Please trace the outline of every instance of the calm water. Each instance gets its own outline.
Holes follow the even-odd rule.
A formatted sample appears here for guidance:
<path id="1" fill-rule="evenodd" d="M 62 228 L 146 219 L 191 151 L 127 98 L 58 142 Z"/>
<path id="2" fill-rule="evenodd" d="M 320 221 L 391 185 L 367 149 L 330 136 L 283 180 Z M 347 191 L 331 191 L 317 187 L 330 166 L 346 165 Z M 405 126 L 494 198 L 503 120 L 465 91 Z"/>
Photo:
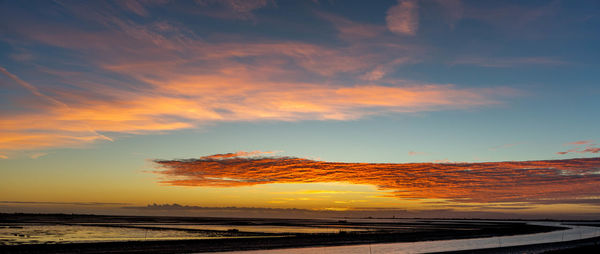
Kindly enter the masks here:
<path id="1" fill-rule="evenodd" d="M 368 229 L 362 229 L 339 227 L 270 226 L 262 225 L 247 226 L 237 225 L 204 225 L 136 223 L 132 224 L 112 223 L 104 223 L 108 227 L 85 225 L 27 225 L 20 224 L 0 226 L 0 245 L 51 243 L 99 242 L 122 241 L 167 240 L 194 239 L 224 238 L 229 236 L 222 236 L 217 233 L 188 231 L 187 229 L 200 230 L 218 230 L 223 231 L 234 229 L 244 232 L 287 233 L 337 233 L 340 231 L 362 231 Z M 157 230 L 146 229 L 151 227 Z M 126 227 L 116 227 L 120 225 Z"/>
<path id="2" fill-rule="evenodd" d="M 136 226 L 152 227 L 159 228 L 170 228 L 189 229 L 212 230 L 220 230 L 222 231 L 232 229 L 236 229 L 240 231 L 246 232 L 279 233 L 337 233 L 340 231 L 365 231 L 370 229 L 353 228 L 345 227 L 314 227 L 292 226 L 278 226 L 256 225 L 247 226 L 239 225 L 189 225 L 167 224 L 136 224 Z"/>
<path id="3" fill-rule="evenodd" d="M 197 239 L 216 238 L 207 234 L 178 230 L 151 230 L 136 228 L 108 227 L 69 225 L 20 225 L 18 226 L 0 226 L 0 244 L 6 245 L 23 244 L 52 243 L 98 242 L 149 240 L 166 240 L 189 239 Z"/>
<path id="4" fill-rule="evenodd" d="M 530 223 L 533 224 L 555 226 L 566 226 L 570 229 L 543 233 L 509 236 L 467 239 L 430 241 L 399 243 L 343 246 L 299 248 L 254 251 L 224 252 L 225 253 L 235 253 L 252 254 L 257 253 L 278 254 L 289 253 L 293 254 L 310 253 L 344 254 L 385 253 L 421 253 L 463 250 L 523 245 L 566 241 L 589 238 L 593 237 L 600 236 L 600 228 L 596 227 L 563 225 L 557 222 Z"/>
<path id="5" fill-rule="evenodd" d="M 198 239 L 223 238 L 231 236 L 224 236 L 219 233 L 187 231 L 187 229 L 222 230 L 236 229 L 249 232 L 288 233 L 336 233 L 340 231 L 365 230 L 340 227 L 321 227 L 249 225 L 210 225 L 154 223 L 119 224 L 107 223 L 108 227 L 85 225 L 42 225 L 38 224 L 12 225 L 0 225 L 0 245 L 51 243 L 100 242 L 123 241 Z M 600 236 L 600 227 L 562 225 L 570 228 L 565 230 L 543 233 L 524 235 L 454 240 L 428 241 L 418 242 L 343 246 L 302 248 L 237 252 L 229 253 L 268 253 L 272 254 L 285 253 L 381 253 L 416 253 L 461 250 L 507 246 L 511 246 L 564 241 Z M 531 224 L 555 226 L 562 226 L 557 222 L 536 222 Z M 153 227 L 157 229 L 135 228 L 137 227 Z M 109 226 L 123 225 L 128 227 L 111 227 Z"/>

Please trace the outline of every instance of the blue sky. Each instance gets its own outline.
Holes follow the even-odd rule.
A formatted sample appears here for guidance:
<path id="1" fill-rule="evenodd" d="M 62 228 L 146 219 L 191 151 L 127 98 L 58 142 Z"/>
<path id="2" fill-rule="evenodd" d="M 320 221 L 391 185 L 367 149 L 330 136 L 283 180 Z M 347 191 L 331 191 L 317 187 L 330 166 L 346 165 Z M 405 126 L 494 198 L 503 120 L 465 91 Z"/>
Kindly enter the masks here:
<path id="1" fill-rule="evenodd" d="M 157 185 L 151 160 L 193 158 L 242 151 L 275 151 L 277 155 L 335 162 L 394 163 L 427 162 L 481 162 L 564 159 L 598 156 L 600 92 L 599 82 L 600 4 L 594 1 L 443 1 L 429 0 L 373 1 L 266 1 L 209 0 L 180 2 L 160 1 L 4 1 L 0 3 L 0 115 L 0 165 L 3 181 L 0 199 L 38 201 L 35 194 L 10 194 L 20 184 L 62 189 L 44 195 L 44 201 L 90 201 L 86 195 L 63 198 L 61 192 L 85 189 L 76 182 L 105 179 L 92 185 L 102 189 L 114 188 L 109 182 L 127 185 L 125 179 L 157 193 L 172 187 Z M 130 202 L 144 204 L 141 191 Z M 193 202 L 165 196 L 164 202 Z"/>

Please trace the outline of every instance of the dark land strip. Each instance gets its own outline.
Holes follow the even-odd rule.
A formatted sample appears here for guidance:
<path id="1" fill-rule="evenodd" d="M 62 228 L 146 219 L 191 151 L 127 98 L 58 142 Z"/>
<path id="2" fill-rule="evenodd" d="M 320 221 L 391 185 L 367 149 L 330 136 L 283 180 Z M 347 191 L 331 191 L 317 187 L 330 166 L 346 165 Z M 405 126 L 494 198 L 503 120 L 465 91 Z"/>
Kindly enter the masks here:
<path id="1" fill-rule="evenodd" d="M 580 253 L 593 253 L 595 254 L 600 253 L 600 237 L 594 237 L 585 239 L 562 242 L 548 243 L 537 244 L 517 246 L 502 247 L 482 249 L 468 250 L 461 251 L 441 252 L 439 253 L 448 254 L 493 254 L 516 253 L 523 253 L 534 254 L 538 253 L 555 254 Z"/>
<path id="2" fill-rule="evenodd" d="M 361 232 L 343 232 L 335 234 L 304 234 L 284 235 L 277 237 L 206 239 L 198 240 L 142 241 L 81 243 L 51 244 L 36 244 L 0 246 L 0 253 L 136 253 L 179 253 L 256 250 L 290 248 L 331 246 L 384 243 L 458 239 L 547 232 L 560 229 L 556 227 L 530 225 L 523 223 L 499 223 L 488 225 L 472 225 L 471 227 L 459 226 L 453 229 L 451 225 L 446 224 L 444 228 L 432 228 L 414 232 L 375 231 Z"/>

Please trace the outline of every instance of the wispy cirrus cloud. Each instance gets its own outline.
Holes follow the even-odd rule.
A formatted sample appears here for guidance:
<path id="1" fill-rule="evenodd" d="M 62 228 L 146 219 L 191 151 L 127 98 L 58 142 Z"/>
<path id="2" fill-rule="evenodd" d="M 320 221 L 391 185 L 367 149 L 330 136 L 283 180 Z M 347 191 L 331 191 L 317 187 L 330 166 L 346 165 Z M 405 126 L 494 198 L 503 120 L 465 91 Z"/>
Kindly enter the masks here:
<path id="1" fill-rule="evenodd" d="M 580 140 L 582 141 L 578 141 L 570 142 L 563 145 L 581 145 L 592 144 L 593 142 L 594 141 L 586 140 Z"/>
<path id="2" fill-rule="evenodd" d="M 393 33 L 404 35 L 415 35 L 418 29 L 419 21 L 418 6 L 418 2 L 414 0 L 398 0 L 398 4 L 388 9 L 386 17 L 387 26 L 389 30 Z"/>
<path id="3" fill-rule="evenodd" d="M 196 0 L 197 4 L 203 7 L 213 7 L 216 5 L 221 7 L 225 9 L 216 9 L 212 8 L 208 10 L 203 10 L 202 13 L 206 15 L 222 18 L 233 19 L 250 20 L 255 19 L 253 12 L 258 9 L 263 8 L 269 5 L 275 5 L 275 1 L 267 0 Z"/>
<path id="4" fill-rule="evenodd" d="M 367 24 L 356 22 L 341 16 L 335 15 L 330 13 L 320 12 L 316 12 L 316 15 L 332 23 L 338 31 L 340 38 L 348 40 L 352 40 L 369 38 L 373 38 L 380 35 L 385 31 L 386 27 L 372 24 Z"/>
<path id="5" fill-rule="evenodd" d="M 479 108 L 502 103 L 519 92 L 502 87 L 488 88 L 462 87 L 456 84 L 430 83 L 389 78 L 387 74 L 399 65 L 419 61 L 417 55 L 423 50 L 420 45 L 405 43 L 393 39 L 382 41 L 349 40 L 344 46 L 331 46 L 299 41 L 277 39 L 199 36 L 193 28 L 171 20 L 139 20 L 115 14 L 122 9 L 142 16 L 157 5 L 139 5 L 134 3 L 116 6 L 98 3 L 89 5 L 59 2 L 61 15 L 98 28 L 88 29 L 25 13 L 5 16 L 0 20 L 15 24 L 7 29 L 7 43 L 18 45 L 23 41 L 40 46 L 60 49 L 81 57 L 77 68 L 62 68 L 58 66 L 72 66 L 71 62 L 47 66 L 34 65 L 27 74 L 21 70 L 9 70 L 2 67 L 0 76 L 16 93 L 5 100 L 11 102 L 11 110 L 3 109 L 0 121 L 0 151 L 17 151 L 79 146 L 130 134 L 144 134 L 194 128 L 221 122 L 254 121 L 350 120 L 376 115 Z M 322 18 L 334 23 L 344 37 L 368 37 L 380 32 L 371 25 L 360 24 L 337 16 L 322 14 Z M 241 10 L 251 11 L 263 7 L 269 1 L 245 2 L 238 6 L 236 1 L 207 1 L 207 5 L 230 5 Z M 33 72 L 40 76 L 33 78 L 29 74 Z M 44 59 L 42 54 L 35 59 Z"/>
<path id="6" fill-rule="evenodd" d="M 552 66 L 556 66 L 569 64 L 569 63 L 558 59 L 547 57 L 483 57 L 462 57 L 455 60 L 450 64 L 455 65 L 471 65 L 485 67 L 506 68 L 513 67 L 517 67 L 527 65 Z"/>
<path id="7" fill-rule="evenodd" d="M 424 155 L 428 153 L 423 152 L 413 151 L 409 151 L 408 154 L 410 156 Z"/>
<path id="8" fill-rule="evenodd" d="M 42 93 L 34 86 L 24 81 L 17 76 L 12 73 L 11 73 L 4 68 L 0 66 L 0 73 L 4 74 L 4 75 L 12 80 L 19 85 L 23 87 L 33 94 L 34 95 L 46 101 L 61 107 L 67 107 L 67 105 L 47 95 Z"/>
<path id="9" fill-rule="evenodd" d="M 149 15 L 149 11 L 147 9 L 148 6 L 156 6 L 168 3 L 169 0 L 127 0 L 125 1 L 115 1 L 115 5 L 116 4 L 120 6 L 124 9 L 140 16 L 147 16 Z"/>
<path id="10" fill-rule="evenodd" d="M 341 120 L 356 119 L 375 114 L 415 112 L 470 108 L 501 103 L 494 98 L 500 91 L 481 89 L 462 89 L 452 85 L 418 85 L 391 87 L 377 85 L 341 86 L 325 86 L 307 83 L 261 83 L 245 79 L 242 69 L 238 77 L 205 75 L 183 76 L 181 80 L 161 82 L 139 91 L 129 91 L 116 88 L 99 87 L 105 91 L 96 89 L 92 98 L 85 92 L 54 91 L 69 107 L 34 104 L 23 105 L 31 111 L 11 114 L 0 120 L 2 136 L 0 140 L 0 149 L 6 150 L 43 148 L 78 145 L 101 140 L 113 140 L 106 133 L 129 133 L 133 134 L 193 128 L 208 123 L 235 121 L 279 120 L 284 121 L 315 120 Z"/>
<path id="11" fill-rule="evenodd" d="M 600 147 L 595 147 L 590 145 L 590 146 L 584 148 L 576 149 L 570 149 L 566 151 L 558 152 L 556 153 L 563 155 L 571 153 L 600 153 Z"/>
<path id="12" fill-rule="evenodd" d="M 183 160 L 155 160 L 160 169 L 153 172 L 165 178 L 159 182 L 169 185 L 180 186 L 198 186 L 229 187 L 276 183 L 296 183 L 341 182 L 375 185 L 382 190 L 389 190 L 392 196 L 402 199 L 440 199 L 463 203 L 492 203 L 523 202 L 528 204 L 551 203 L 553 198 L 558 203 L 577 203 L 584 199 L 589 203 L 600 204 L 599 194 L 600 172 L 600 158 L 557 160 L 510 162 L 457 163 L 345 163 L 318 161 L 291 157 L 273 157 L 253 158 L 231 157 L 227 159 L 215 159 L 207 158 Z"/>
<path id="13" fill-rule="evenodd" d="M 578 141 L 570 142 L 563 145 L 570 146 L 577 146 L 577 148 L 569 149 L 566 151 L 557 152 L 556 154 L 565 155 L 565 154 L 574 153 L 584 154 L 587 153 L 594 153 L 592 154 L 600 153 L 600 147 L 597 147 L 598 145 L 588 140 L 580 140 L 582 141 Z"/>
<path id="14" fill-rule="evenodd" d="M 37 159 L 42 157 L 48 155 L 48 153 L 41 152 L 37 152 L 35 153 L 34 153 L 30 155 L 29 154 L 29 158 L 33 159 Z"/>

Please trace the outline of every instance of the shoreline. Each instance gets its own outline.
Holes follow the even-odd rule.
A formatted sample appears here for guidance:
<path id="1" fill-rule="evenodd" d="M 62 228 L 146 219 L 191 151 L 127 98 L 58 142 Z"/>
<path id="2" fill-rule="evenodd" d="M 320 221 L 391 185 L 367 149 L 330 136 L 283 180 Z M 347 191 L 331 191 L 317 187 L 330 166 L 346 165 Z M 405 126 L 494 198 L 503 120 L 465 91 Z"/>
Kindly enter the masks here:
<path id="1" fill-rule="evenodd" d="M 116 242 L 75 243 L 53 244 L 36 244 L 0 246 L 0 253 L 87 253 L 116 253 L 120 252 L 137 253 L 189 253 L 260 250 L 312 247 L 339 246 L 369 244 L 441 240 L 476 238 L 537 233 L 560 230 L 560 227 L 543 226 L 522 224 L 514 224 L 509 227 L 501 229 L 459 230 L 453 229 L 417 232 L 396 233 L 392 232 L 379 232 L 364 234 L 352 233 L 330 234 L 297 234 L 293 236 L 285 236 L 273 238 L 235 238 L 188 240 L 140 241 Z"/>
<path id="2" fill-rule="evenodd" d="M 525 245 L 489 248 L 457 251 L 439 252 L 433 252 L 440 254 L 466 254 L 470 253 L 475 254 L 485 254 L 508 253 L 545 253 L 552 254 L 575 253 L 600 253 L 600 237 L 593 237 L 584 239 L 561 242 L 546 243 Z"/>
<path id="3" fill-rule="evenodd" d="M 454 240 L 543 233 L 566 229 L 558 224 L 547 225 L 533 224 L 518 220 L 438 219 L 406 219 L 392 220 L 375 218 L 371 220 L 360 219 L 356 220 L 288 219 L 258 219 L 190 217 L 100 216 L 89 215 L 38 214 L 5 214 L 0 219 L 0 224 L 11 225 L 59 225 L 72 226 L 117 227 L 152 230 L 174 230 L 224 236 L 223 238 L 200 239 L 166 239 L 93 242 L 32 243 L 13 245 L 0 245 L 0 253 L 187 253 L 276 250 L 280 249 L 363 245 L 370 244 L 407 243 L 441 240 Z M 548 251 L 562 250 L 566 248 L 586 248 L 597 243 L 600 237 L 563 242 L 523 245 L 519 246 L 447 252 L 445 253 L 495 253 L 518 252 L 537 253 Z M 372 229 L 365 231 L 345 231 L 341 230 L 337 233 L 281 233 L 245 232 L 234 228 L 244 226 L 306 227 L 311 228 L 331 227 Z M 176 225 L 222 225 L 233 229 L 225 230 L 216 230 L 177 228 Z M 598 221 L 580 221 L 571 223 L 598 227 Z M 151 224 L 157 224 L 163 227 L 156 227 Z"/>

